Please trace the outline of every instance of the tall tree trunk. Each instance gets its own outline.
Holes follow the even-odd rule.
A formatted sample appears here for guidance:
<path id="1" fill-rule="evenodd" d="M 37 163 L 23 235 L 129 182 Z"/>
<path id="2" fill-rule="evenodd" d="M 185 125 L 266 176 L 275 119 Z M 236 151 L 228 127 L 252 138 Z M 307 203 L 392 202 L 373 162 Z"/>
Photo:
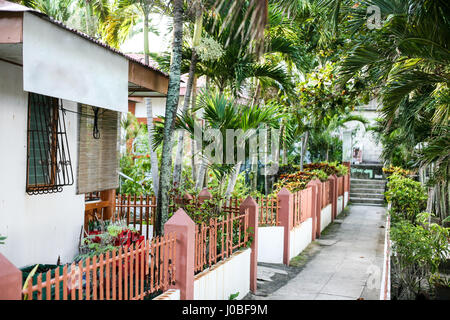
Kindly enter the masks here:
<path id="1" fill-rule="evenodd" d="M 193 43 L 191 59 L 188 77 L 188 82 L 186 88 L 185 97 L 183 105 L 182 112 L 183 113 L 187 112 L 190 104 L 190 100 L 191 94 L 193 87 L 198 56 L 197 57 L 196 48 L 200 43 L 202 27 L 203 17 L 201 8 L 198 1 L 195 1 L 194 5 L 195 7 L 195 14 L 196 14 L 194 30 L 193 35 Z M 180 185 L 181 179 L 182 166 L 184 143 L 184 134 L 180 132 L 179 135 L 178 140 L 176 157 L 174 167 L 173 181 L 174 185 Z"/>
<path id="2" fill-rule="evenodd" d="M 229 180 L 225 194 L 226 197 L 229 198 L 234 189 L 239 173 L 240 168 L 242 164 L 242 161 L 240 161 L 236 163 L 234 167 L 234 170 L 229 179 Z"/>
<path id="3" fill-rule="evenodd" d="M 144 50 L 145 64 L 149 65 L 149 40 L 148 36 L 149 30 L 148 22 L 149 24 L 148 15 L 148 11 L 146 6 L 143 7 L 144 15 L 144 24 L 143 28 L 144 38 Z"/>
<path id="4" fill-rule="evenodd" d="M 196 184 L 195 186 L 196 190 L 199 190 L 203 188 L 204 182 L 207 166 L 206 160 L 202 158 L 201 161 L 201 163 L 199 167 L 198 174 L 196 178 Z"/>
<path id="5" fill-rule="evenodd" d="M 195 139 L 191 139 L 191 159 L 192 177 L 192 181 L 196 181 L 195 180 L 197 176 L 197 167 L 195 159 L 196 151 L 196 143 Z M 194 74 L 193 91 L 192 96 L 191 111 L 193 115 L 194 120 L 195 122 L 195 115 L 193 111 L 195 107 L 196 103 L 197 89 L 197 78 Z"/>
<path id="6" fill-rule="evenodd" d="M 153 186 L 154 194 L 158 195 L 159 184 L 158 171 L 159 173 L 158 167 L 158 163 L 157 154 L 155 150 L 153 150 L 153 143 L 154 139 L 153 134 L 153 118 L 152 105 L 151 98 L 146 97 L 144 100 L 146 106 L 147 114 L 147 119 L 148 141 L 150 150 L 151 170 Z"/>
<path id="7" fill-rule="evenodd" d="M 306 153 L 307 145 L 308 141 L 309 131 L 306 131 L 305 133 L 304 140 L 302 136 L 302 147 L 301 152 L 300 167 L 300 171 L 303 171 L 304 160 Z"/>
<path id="8" fill-rule="evenodd" d="M 184 131 L 180 131 L 178 134 L 178 139 L 176 156 L 174 165 L 173 180 L 173 184 L 179 187 L 181 180 L 182 162 L 183 158 L 184 140 Z M 193 49 L 192 54 L 191 61 L 188 78 L 183 106 L 182 111 L 183 114 L 186 113 L 189 107 L 191 93 L 192 91 L 194 75 L 197 62 L 197 55 Z"/>
<path id="9" fill-rule="evenodd" d="M 169 199 L 170 177 L 172 162 L 172 137 L 174 129 L 175 120 L 179 100 L 180 80 L 180 73 L 182 54 L 183 18 L 183 0 L 173 0 L 173 29 L 172 62 L 170 68 L 168 90 L 165 113 L 165 121 L 163 131 L 163 139 L 161 163 L 160 179 L 157 202 L 157 209 L 155 219 L 155 231 L 156 235 L 162 235 L 164 223 L 168 220 L 169 208 Z"/>

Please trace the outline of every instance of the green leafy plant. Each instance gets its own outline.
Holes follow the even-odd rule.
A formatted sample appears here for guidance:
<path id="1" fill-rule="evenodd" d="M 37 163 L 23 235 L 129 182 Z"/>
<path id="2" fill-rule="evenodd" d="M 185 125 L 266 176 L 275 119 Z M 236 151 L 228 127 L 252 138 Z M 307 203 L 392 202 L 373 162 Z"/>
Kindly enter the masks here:
<path id="1" fill-rule="evenodd" d="M 233 294 L 230 294 L 228 301 L 229 300 L 236 300 L 239 295 L 239 292 L 237 292 Z"/>
<path id="2" fill-rule="evenodd" d="M 398 298 L 414 299 L 421 293 L 430 289 L 433 283 L 439 280 L 439 266 L 446 258 L 450 252 L 448 247 L 449 235 L 449 228 L 445 228 L 435 223 L 427 223 L 430 217 L 430 213 L 421 213 L 417 215 L 417 224 L 413 224 L 410 220 L 401 219 L 393 224 L 390 231 L 390 235 L 392 242 L 392 271 L 395 294 Z M 428 287 L 423 284 L 428 282 Z"/>
<path id="3" fill-rule="evenodd" d="M 35 274 L 39 266 L 39 264 L 36 264 L 36 265 L 31 271 L 27 277 L 23 286 L 22 291 L 26 290 L 28 288 L 28 284 L 32 278 Z M 23 300 L 28 300 L 28 294 L 25 294 L 23 298 Z"/>
<path id="4" fill-rule="evenodd" d="M 427 193 L 421 183 L 398 174 L 394 174 L 388 177 L 387 190 L 385 194 L 387 201 L 391 203 L 391 208 L 390 212 L 393 222 L 398 221 L 399 218 L 405 219 L 415 223 L 417 214 L 425 210 L 427 198 Z"/>

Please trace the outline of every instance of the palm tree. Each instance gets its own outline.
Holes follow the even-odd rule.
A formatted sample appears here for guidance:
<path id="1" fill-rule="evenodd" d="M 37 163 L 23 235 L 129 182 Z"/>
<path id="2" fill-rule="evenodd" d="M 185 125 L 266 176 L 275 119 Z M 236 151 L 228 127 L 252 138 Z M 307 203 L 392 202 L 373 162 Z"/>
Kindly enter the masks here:
<path id="1" fill-rule="evenodd" d="M 183 27 L 183 15 L 184 11 L 183 4 L 183 0 L 174 0 L 172 4 L 173 20 L 173 31 L 172 56 L 172 62 L 170 67 L 168 91 L 167 95 L 165 111 L 165 118 L 163 134 L 162 153 L 160 171 L 160 178 L 157 200 L 157 209 L 155 219 L 155 231 L 157 235 L 163 234 L 163 225 L 168 220 L 169 206 L 169 197 L 171 165 L 172 134 L 174 129 L 176 113 L 178 105 L 180 85 L 181 53 L 182 49 Z"/>
<path id="2" fill-rule="evenodd" d="M 421 170 L 425 164 L 433 168 L 435 175 L 447 180 L 449 175 L 445 164 L 436 159 L 447 159 L 450 149 L 445 147 L 439 157 L 435 157 L 435 148 L 429 147 L 447 140 L 445 129 L 449 122 L 450 82 L 450 47 L 450 24 L 448 3 L 441 1 L 419 1 L 415 0 L 399 1 L 372 0 L 361 2 L 361 6 L 355 9 L 350 23 L 356 30 L 365 23 L 365 8 L 370 5 L 377 5 L 381 10 L 382 18 L 386 18 L 381 29 L 354 33 L 351 51 L 341 64 L 341 78 L 343 82 L 361 79 L 367 84 L 367 89 L 380 96 L 383 104 L 382 111 L 381 134 L 390 139 L 383 139 L 408 151 L 408 156 L 412 159 L 416 158 L 416 165 L 422 165 Z M 450 202 L 447 189 L 439 198 L 447 200 L 447 209 Z M 392 160 L 387 156 L 393 156 L 392 149 L 385 148 L 386 161 Z M 430 159 L 438 161 L 432 163 Z"/>
<path id="3" fill-rule="evenodd" d="M 256 136 L 257 132 L 256 130 L 265 124 L 269 127 L 278 128 L 278 120 L 280 116 L 278 110 L 275 106 L 252 106 L 240 105 L 232 98 L 227 98 L 223 93 L 208 91 L 203 91 L 200 95 L 196 108 L 192 112 L 188 111 L 177 116 L 175 129 L 184 131 L 190 135 L 191 139 L 195 139 L 195 132 L 204 132 L 210 129 L 216 129 L 220 131 L 223 146 L 227 146 L 227 130 L 231 129 L 238 133 L 237 141 L 244 141 Z M 202 187 L 204 173 L 207 167 L 212 167 L 215 169 L 222 168 L 223 175 L 230 178 L 225 195 L 229 196 L 233 190 L 239 170 L 243 160 L 238 157 L 237 163 L 230 165 L 226 164 L 218 165 L 206 157 L 202 157 L 202 163 L 196 184 L 196 189 L 201 189 Z M 155 143 L 154 147 L 158 145 L 162 142 L 162 133 L 165 119 L 155 127 Z M 192 113 L 199 110 L 203 110 L 203 115 L 204 125 L 200 127 Z M 224 163 L 228 155 L 226 153 L 227 149 L 223 148 L 222 158 Z M 211 144 L 204 141 L 202 145 L 201 153 Z M 237 147 L 243 147 L 242 144 Z M 237 156 L 236 152 L 233 157 Z"/>

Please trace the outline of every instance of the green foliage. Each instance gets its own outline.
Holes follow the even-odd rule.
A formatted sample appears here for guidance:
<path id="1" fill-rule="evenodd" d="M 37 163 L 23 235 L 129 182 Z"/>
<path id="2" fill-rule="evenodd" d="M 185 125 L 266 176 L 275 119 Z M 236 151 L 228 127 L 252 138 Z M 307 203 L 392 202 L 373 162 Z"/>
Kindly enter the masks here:
<path id="1" fill-rule="evenodd" d="M 5 241 L 7 237 L 5 236 L 1 236 L 0 234 L 0 244 L 5 244 L 4 239 Z"/>
<path id="2" fill-rule="evenodd" d="M 121 191 L 122 194 L 142 195 L 149 195 L 153 194 L 153 186 L 151 178 L 149 175 L 151 171 L 151 167 L 150 156 L 147 154 L 143 156 L 133 156 L 126 154 L 120 160 L 120 171 L 124 174 L 133 180 L 122 178 Z"/>
<path id="3" fill-rule="evenodd" d="M 407 220 L 401 219 L 392 224 L 390 231 L 390 237 L 392 241 L 392 251 L 393 281 L 396 285 L 395 294 L 398 298 L 414 299 L 420 293 L 425 290 L 423 281 L 427 280 L 430 288 L 432 283 L 439 281 L 439 266 L 445 260 L 450 251 L 448 247 L 449 235 L 449 229 L 434 223 L 429 224 L 427 221 L 430 217 L 430 213 L 422 213 L 417 216 L 417 225 Z"/>
<path id="4" fill-rule="evenodd" d="M 230 295 L 228 300 L 237 300 L 235 299 L 239 296 L 239 292 L 235 292 L 237 293 L 231 294 Z"/>
<path id="5" fill-rule="evenodd" d="M 385 192 L 386 200 L 391 203 L 391 209 L 390 213 L 393 221 L 397 221 L 401 219 L 409 220 L 411 223 L 415 223 L 417 215 L 424 210 L 425 210 L 427 198 L 427 193 L 421 183 L 408 178 L 406 178 L 398 174 L 394 174 L 389 177 L 388 176 L 387 191 Z"/>
<path id="6" fill-rule="evenodd" d="M 234 189 L 231 195 L 234 198 L 244 199 L 252 192 L 250 186 L 247 185 L 245 179 L 245 172 L 242 172 L 238 175 Z"/>
<path id="7" fill-rule="evenodd" d="M 123 246 L 128 246 L 134 243 L 143 241 L 143 238 L 138 231 L 128 226 L 125 221 L 118 221 L 114 222 L 106 221 L 99 221 L 98 228 L 99 229 L 90 231 L 83 239 L 79 248 L 79 254 L 75 259 L 76 262 L 95 255 L 98 256 L 112 250 L 116 250 Z"/>

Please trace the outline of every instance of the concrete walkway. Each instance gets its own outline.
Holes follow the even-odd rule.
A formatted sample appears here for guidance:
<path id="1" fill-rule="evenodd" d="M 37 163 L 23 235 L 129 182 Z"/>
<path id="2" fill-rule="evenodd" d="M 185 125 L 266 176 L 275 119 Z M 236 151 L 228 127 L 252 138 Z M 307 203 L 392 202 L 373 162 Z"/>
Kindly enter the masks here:
<path id="1" fill-rule="evenodd" d="M 257 296 L 253 299 L 264 300 L 353 300 L 361 298 L 368 300 L 378 300 L 379 296 L 382 271 L 384 243 L 385 207 L 350 205 L 348 214 L 344 217 L 338 216 L 338 220 L 327 228 L 321 238 L 309 245 L 315 247 L 317 251 L 307 262 L 301 271 L 285 285 L 267 296 Z"/>

